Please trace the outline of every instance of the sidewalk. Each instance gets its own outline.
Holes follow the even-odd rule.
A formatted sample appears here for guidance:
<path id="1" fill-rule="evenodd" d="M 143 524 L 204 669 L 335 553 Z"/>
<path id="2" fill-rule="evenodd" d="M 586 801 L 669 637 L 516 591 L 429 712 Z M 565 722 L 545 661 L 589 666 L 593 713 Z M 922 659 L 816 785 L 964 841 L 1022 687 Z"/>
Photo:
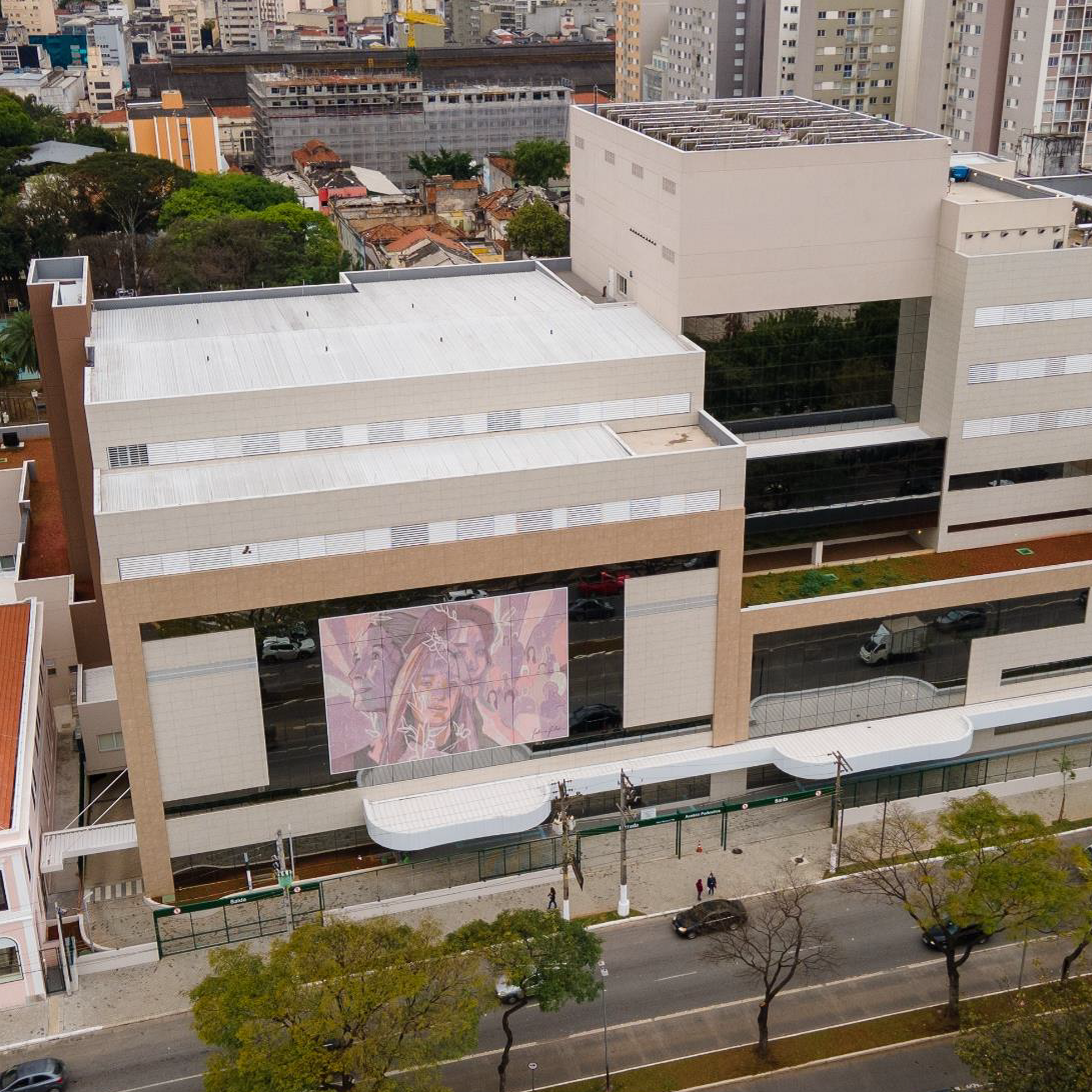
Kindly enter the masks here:
<path id="1" fill-rule="evenodd" d="M 779 814 L 776 806 L 731 817 L 727 852 L 719 848 L 719 815 L 686 822 L 682 859 L 659 856 L 665 848 L 654 839 L 674 836 L 673 824 L 643 829 L 654 833 L 643 841 L 630 836 L 629 893 L 633 910 L 646 914 L 673 910 L 694 902 L 694 881 L 713 870 L 718 880 L 718 895 L 739 898 L 768 890 L 784 867 L 798 858 L 806 879 L 818 880 L 828 867 L 830 828 L 817 826 L 830 802 L 826 800 Z M 188 1009 L 188 992 L 207 974 L 208 952 L 197 951 L 109 971 L 81 975 L 78 992 L 5 1012 L 0 1045 L 171 1014 Z M 545 908 L 551 885 L 561 898 L 560 871 L 552 870 L 348 909 L 349 917 L 367 917 L 379 912 L 397 913 L 411 923 L 430 916 L 448 931 L 476 918 L 491 918 L 501 911 L 519 907 Z M 578 917 L 615 909 L 618 891 L 617 835 L 602 835 L 586 843 L 584 890 L 571 880 L 572 915 Z M 1049 819 L 1057 818 L 1060 792 L 1058 775 L 1035 779 L 1035 788 L 1021 793 L 1006 792 L 1005 800 L 1011 807 L 1035 809 Z M 151 914 L 143 899 L 121 899 L 92 907 L 92 938 L 103 936 L 103 919 L 125 915 L 146 923 L 146 938 L 152 939 Z M 1092 816 L 1092 781 L 1070 782 L 1067 817 Z M 271 937 L 252 943 L 254 950 L 267 951 Z"/>

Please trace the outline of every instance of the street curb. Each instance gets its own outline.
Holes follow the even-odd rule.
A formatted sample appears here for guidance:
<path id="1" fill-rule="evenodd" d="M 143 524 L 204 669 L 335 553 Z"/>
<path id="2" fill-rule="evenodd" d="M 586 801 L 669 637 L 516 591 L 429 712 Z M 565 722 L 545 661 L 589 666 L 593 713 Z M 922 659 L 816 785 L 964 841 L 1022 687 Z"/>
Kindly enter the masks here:
<path id="1" fill-rule="evenodd" d="M 111 1024 L 98 1025 L 66 1031 L 13 1043 L 0 1043 L 0 1054 L 53 1042 L 75 1038 L 84 1035 L 94 1034 L 136 1024 L 172 1018 L 193 1013 L 188 1007 L 183 1009 L 152 1015 L 137 1017 Z"/>
<path id="2" fill-rule="evenodd" d="M 932 1036 L 923 1037 L 819 1059 L 791 1066 L 785 1066 L 770 1070 L 764 1073 L 745 1075 L 676 1090 L 676 1092 L 700 1092 L 743 1081 L 755 1081 L 838 1062 L 927 1043 L 935 1043 L 956 1037 L 960 1032 L 947 1032 Z"/>

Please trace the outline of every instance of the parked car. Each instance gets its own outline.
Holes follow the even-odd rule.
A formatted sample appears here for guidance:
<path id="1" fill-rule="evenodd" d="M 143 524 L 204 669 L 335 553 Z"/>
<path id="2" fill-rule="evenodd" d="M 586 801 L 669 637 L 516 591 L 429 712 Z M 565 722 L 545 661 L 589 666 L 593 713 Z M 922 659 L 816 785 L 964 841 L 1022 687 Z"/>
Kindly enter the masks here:
<path id="1" fill-rule="evenodd" d="M 934 623 L 938 629 L 950 632 L 981 628 L 985 626 L 987 621 L 987 614 L 984 609 L 977 607 L 954 608 L 938 617 Z"/>
<path id="2" fill-rule="evenodd" d="M 469 587 L 465 588 L 458 588 L 452 589 L 446 593 L 445 600 L 449 602 L 459 602 L 487 597 L 488 593 L 481 589 Z"/>
<path id="3" fill-rule="evenodd" d="M 33 1090 L 48 1090 L 52 1092 L 65 1089 L 68 1083 L 68 1075 L 65 1065 L 59 1059 L 48 1058 L 20 1063 L 0 1074 L 0 1092 L 33 1092 Z"/>
<path id="4" fill-rule="evenodd" d="M 268 637 L 262 641 L 261 662 L 277 662 L 292 661 L 309 658 L 315 654 L 316 647 L 314 640 L 310 638 L 298 639 L 287 637 Z"/>
<path id="5" fill-rule="evenodd" d="M 692 940 L 702 933 L 736 928 L 747 921 L 746 909 L 740 900 L 718 899 L 710 899 L 699 903 L 674 916 L 671 923 L 676 935 Z"/>
<path id="6" fill-rule="evenodd" d="M 624 572 L 614 573 L 602 570 L 598 576 L 581 581 L 577 587 L 582 596 L 596 597 L 620 594 L 623 590 L 625 581 L 630 578 L 632 574 Z"/>
<path id="7" fill-rule="evenodd" d="M 497 979 L 495 986 L 495 992 L 498 999 L 502 1004 L 514 1004 L 518 1001 L 523 999 L 524 995 L 524 990 L 519 986 L 511 983 L 506 977 L 502 976 Z"/>
<path id="8" fill-rule="evenodd" d="M 953 944 L 960 947 L 983 944 L 990 939 L 990 935 L 978 924 L 972 924 L 961 926 L 950 920 L 941 925 L 936 925 L 923 931 L 922 940 L 925 945 L 934 950 L 943 951 L 946 945 L 945 934 L 951 937 Z"/>
<path id="9" fill-rule="evenodd" d="M 607 704 L 594 704 L 580 707 L 574 710 L 570 718 L 570 728 L 574 731 L 591 732 L 621 726 L 621 711 L 615 706 Z"/>
<path id="10" fill-rule="evenodd" d="M 568 615 L 571 621 L 596 621 L 612 618 L 616 615 L 615 607 L 606 600 L 597 598 L 586 598 L 576 600 L 569 608 Z"/>

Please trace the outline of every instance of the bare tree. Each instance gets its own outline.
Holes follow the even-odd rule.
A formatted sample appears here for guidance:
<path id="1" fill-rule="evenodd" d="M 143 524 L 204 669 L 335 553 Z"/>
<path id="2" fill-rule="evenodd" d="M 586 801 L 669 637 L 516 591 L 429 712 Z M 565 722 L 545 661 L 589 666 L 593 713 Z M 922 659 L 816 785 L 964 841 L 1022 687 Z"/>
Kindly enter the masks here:
<path id="1" fill-rule="evenodd" d="M 788 869 L 783 875 L 783 887 L 749 903 L 748 918 L 741 924 L 714 935 L 709 958 L 714 962 L 734 966 L 742 976 L 760 981 L 763 993 L 757 1016 L 758 1039 L 757 1052 L 764 1059 L 769 1053 L 768 1011 L 773 1001 L 798 973 L 806 974 L 834 965 L 838 953 L 826 930 L 815 921 L 810 902 L 814 888 L 803 881 L 795 869 Z"/>

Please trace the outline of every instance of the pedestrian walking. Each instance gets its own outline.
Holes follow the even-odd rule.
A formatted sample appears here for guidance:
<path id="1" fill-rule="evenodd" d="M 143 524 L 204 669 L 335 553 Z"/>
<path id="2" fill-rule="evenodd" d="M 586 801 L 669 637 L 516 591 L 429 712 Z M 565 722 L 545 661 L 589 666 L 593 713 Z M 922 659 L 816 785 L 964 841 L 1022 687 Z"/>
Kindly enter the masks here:
<path id="1" fill-rule="evenodd" d="M 714 897 L 717 885 L 717 881 L 715 876 L 711 871 L 706 881 L 706 888 L 710 897 Z"/>
<path id="2" fill-rule="evenodd" d="M 697 900 L 701 901 L 703 893 L 703 880 L 699 877 L 696 882 Z"/>
<path id="3" fill-rule="evenodd" d="M 556 891 L 554 887 L 550 887 L 548 895 L 547 910 L 556 910 L 557 906 Z"/>

